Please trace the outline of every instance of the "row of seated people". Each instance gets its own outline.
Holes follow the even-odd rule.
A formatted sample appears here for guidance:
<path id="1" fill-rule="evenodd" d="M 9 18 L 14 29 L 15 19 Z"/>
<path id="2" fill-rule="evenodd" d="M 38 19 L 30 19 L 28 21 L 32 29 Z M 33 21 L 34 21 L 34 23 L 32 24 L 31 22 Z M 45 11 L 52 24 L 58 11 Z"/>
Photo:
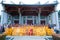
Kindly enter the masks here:
<path id="1" fill-rule="evenodd" d="M 9 25 L 9 27 L 7 28 L 5 28 L 5 32 L 3 32 L 3 35 L 12 36 L 50 36 L 56 33 L 54 31 L 53 29 L 48 27 L 48 25 L 21 25 L 15 24 L 17 25 Z"/>

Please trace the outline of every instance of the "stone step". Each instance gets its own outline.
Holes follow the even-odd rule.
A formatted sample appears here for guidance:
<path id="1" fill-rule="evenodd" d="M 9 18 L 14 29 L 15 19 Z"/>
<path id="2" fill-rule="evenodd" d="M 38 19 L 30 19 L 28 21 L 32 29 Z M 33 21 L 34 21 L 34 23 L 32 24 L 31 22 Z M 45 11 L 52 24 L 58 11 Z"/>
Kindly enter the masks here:
<path id="1" fill-rule="evenodd" d="M 47 38 L 53 38 L 50 36 L 6 36 L 6 40 L 50 40 Z"/>

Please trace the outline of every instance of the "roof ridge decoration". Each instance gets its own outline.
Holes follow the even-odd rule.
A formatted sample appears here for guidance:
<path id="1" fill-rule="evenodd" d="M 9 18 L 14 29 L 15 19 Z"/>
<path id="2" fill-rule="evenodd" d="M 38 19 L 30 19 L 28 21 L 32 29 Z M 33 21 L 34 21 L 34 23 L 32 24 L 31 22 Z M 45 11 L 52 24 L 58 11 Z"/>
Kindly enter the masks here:
<path id="1" fill-rule="evenodd" d="M 19 2 L 19 4 L 15 4 L 13 1 L 13 4 L 7 4 L 3 2 L 5 1 L 2 0 L 1 4 L 2 2 L 2 5 L 17 5 L 15 6 L 24 5 L 24 6 L 31 5 L 29 6 L 34 5 L 41 5 L 39 6 L 44 5 L 57 5 L 58 3 L 58 1 L 56 1 L 58 0 L 54 1 L 54 3 L 50 3 L 40 4 L 40 0 L 37 4 L 24 4 L 23 2 Z M 48 2 L 48 1 L 47 0 L 47 2 Z"/>

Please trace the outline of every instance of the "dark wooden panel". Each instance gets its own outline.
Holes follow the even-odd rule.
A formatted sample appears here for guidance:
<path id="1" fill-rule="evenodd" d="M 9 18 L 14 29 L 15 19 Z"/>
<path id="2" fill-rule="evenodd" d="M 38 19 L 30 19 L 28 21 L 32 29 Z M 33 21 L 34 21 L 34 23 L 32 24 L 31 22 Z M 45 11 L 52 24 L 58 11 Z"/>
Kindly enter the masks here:
<path id="1" fill-rule="evenodd" d="M 18 10 L 20 7 L 20 13 L 21 11 L 22 15 L 36 15 L 34 16 L 38 15 L 40 7 L 41 9 L 41 15 L 47 16 L 48 15 L 53 11 L 55 10 L 55 8 L 54 10 L 55 6 L 10 6 L 6 5 L 5 8 L 5 10 L 7 13 L 11 13 L 11 15 L 19 15 Z M 30 11 L 30 12 L 29 13 L 29 11 Z"/>
<path id="2" fill-rule="evenodd" d="M 22 16 L 32 16 L 30 15 L 34 16 L 37 16 L 39 14 L 34 11 L 26 11 L 22 13 Z"/>

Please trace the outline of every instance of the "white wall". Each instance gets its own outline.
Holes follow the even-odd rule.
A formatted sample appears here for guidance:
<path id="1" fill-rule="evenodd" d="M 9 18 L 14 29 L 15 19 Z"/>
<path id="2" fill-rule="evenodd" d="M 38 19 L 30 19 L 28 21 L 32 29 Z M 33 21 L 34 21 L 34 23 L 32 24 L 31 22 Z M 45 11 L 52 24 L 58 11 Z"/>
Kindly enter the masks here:
<path id="1" fill-rule="evenodd" d="M 56 19 L 56 28 L 59 29 L 59 25 L 58 16 L 58 12 L 55 12 L 56 16 L 55 15 Z"/>
<path id="2" fill-rule="evenodd" d="M 56 24 L 56 27 L 54 27 L 55 29 L 59 29 L 59 25 L 58 18 L 58 12 L 53 12 L 51 16 L 52 20 L 52 24 Z"/>
<path id="3" fill-rule="evenodd" d="M 1 18 L 1 25 L 4 25 L 2 24 L 7 23 L 7 19 L 8 19 L 7 13 L 3 12 L 2 11 Z"/>
<path id="4" fill-rule="evenodd" d="M 5 12 L 2 12 L 1 17 L 1 25 L 6 24 L 9 24 L 12 23 L 12 16 Z M 9 20 L 11 22 L 8 23 L 8 20 L 9 16 L 11 16 L 11 20 Z"/>
<path id="5" fill-rule="evenodd" d="M 7 13 L 4 13 L 3 18 L 4 16 L 4 23 L 7 23 L 8 18 Z"/>

